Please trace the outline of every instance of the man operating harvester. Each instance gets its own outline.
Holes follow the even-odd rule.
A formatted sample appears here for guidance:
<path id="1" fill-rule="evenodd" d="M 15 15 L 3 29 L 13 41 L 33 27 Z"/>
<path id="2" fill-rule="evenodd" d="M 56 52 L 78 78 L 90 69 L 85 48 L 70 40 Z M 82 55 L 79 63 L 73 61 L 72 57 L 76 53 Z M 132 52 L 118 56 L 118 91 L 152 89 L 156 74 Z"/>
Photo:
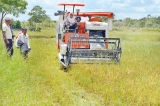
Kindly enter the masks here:
<path id="1" fill-rule="evenodd" d="M 13 54 L 13 43 L 14 41 L 13 32 L 10 26 L 11 24 L 11 19 L 8 17 L 5 18 L 5 22 L 2 26 L 2 29 L 3 37 L 7 51 L 7 53 L 8 53 L 11 58 Z"/>
<path id="2" fill-rule="evenodd" d="M 31 50 L 29 40 L 29 36 L 27 34 L 27 28 L 25 27 L 22 28 L 22 33 L 18 36 L 17 41 L 17 45 L 20 46 L 21 53 L 23 54 L 25 60 L 28 56 L 28 52 Z"/>
<path id="3" fill-rule="evenodd" d="M 70 32 L 74 32 L 77 27 L 77 23 L 75 17 L 74 19 L 73 13 L 70 13 L 69 17 L 68 15 L 66 21 L 64 25 L 66 25 L 64 27 L 70 30 L 68 31 Z"/>

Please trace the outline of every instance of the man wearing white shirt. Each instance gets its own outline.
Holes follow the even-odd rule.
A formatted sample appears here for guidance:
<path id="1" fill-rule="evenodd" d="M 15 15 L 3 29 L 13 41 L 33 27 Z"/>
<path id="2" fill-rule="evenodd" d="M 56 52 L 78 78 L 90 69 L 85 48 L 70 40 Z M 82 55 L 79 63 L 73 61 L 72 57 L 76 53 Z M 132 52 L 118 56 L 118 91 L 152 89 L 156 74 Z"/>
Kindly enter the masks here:
<path id="1" fill-rule="evenodd" d="M 5 23 L 3 23 L 2 28 L 3 38 L 5 43 L 6 49 L 7 47 L 7 53 L 8 51 L 10 58 L 13 54 L 13 45 L 14 39 L 12 38 L 15 38 L 11 35 L 14 35 L 12 33 L 12 29 L 10 27 L 11 21 L 12 20 L 8 17 L 5 18 Z"/>
<path id="2" fill-rule="evenodd" d="M 17 41 L 17 43 L 20 47 L 20 49 L 25 59 L 26 57 L 27 59 L 28 53 L 31 49 L 30 47 L 29 36 L 27 34 L 27 28 L 25 27 L 22 28 L 22 33 L 18 36 Z"/>

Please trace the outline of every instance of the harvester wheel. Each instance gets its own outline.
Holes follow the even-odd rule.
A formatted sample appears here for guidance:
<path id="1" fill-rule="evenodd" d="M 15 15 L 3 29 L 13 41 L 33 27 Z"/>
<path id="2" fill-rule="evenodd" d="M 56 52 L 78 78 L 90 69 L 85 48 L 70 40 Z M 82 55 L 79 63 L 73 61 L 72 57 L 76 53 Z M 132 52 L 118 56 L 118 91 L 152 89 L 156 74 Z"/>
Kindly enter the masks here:
<path id="1" fill-rule="evenodd" d="M 118 63 L 120 62 L 120 54 L 117 54 L 116 57 L 117 64 Z"/>
<path id="2" fill-rule="evenodd" d="M 67 70 L 67 68 L 60 63 L 60 67 L 59 65 L 60 70 L 62 70 L 66 72 Z"/>
<path id="3" fill-rule="evenodd" d="M 64 67 L 60 62 L 60 66 L 59 67 L 61 71 L 62 69 L 63 71 Z"/>

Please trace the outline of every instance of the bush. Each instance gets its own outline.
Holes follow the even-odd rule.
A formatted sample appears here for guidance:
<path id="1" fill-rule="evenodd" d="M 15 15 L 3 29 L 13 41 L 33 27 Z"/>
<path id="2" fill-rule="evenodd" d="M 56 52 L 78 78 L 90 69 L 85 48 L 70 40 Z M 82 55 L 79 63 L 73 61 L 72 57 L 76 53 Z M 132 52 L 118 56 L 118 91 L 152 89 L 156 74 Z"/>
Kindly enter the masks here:
<path id="1" fill-rule="evenodd" d="M 36 31 L 36 27 L 31 25 L 30 27 L 29 25 L 29 30 L 32 31 Z"/>
<path id="2" fill-rule="evenodd" d="M 29 30 L 32 31 L 42 32 L 41 31 L 41 27 L 36 28 L 36 26 L 32 25 L 30 27 L 29 25 Z"/>
<path id="3" fill-rule="evenodd" d="M 36 31 L 39 32 L 41 32 L 41 28 L 39 26 Z"/>

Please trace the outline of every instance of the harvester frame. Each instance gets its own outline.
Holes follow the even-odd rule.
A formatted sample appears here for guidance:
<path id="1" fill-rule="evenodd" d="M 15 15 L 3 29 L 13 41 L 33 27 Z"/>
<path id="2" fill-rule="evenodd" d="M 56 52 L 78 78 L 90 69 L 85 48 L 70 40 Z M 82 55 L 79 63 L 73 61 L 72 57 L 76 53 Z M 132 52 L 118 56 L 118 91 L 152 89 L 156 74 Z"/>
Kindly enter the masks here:
<path id="1" fill-rule="evenodd" d="M 119 63 L 121 58 L 122 51 L 121 42 L 120 38 L 109 38 L 108 35 L 108 30 L 112 30 L 112 19 L 114 18 L 114 14 L 111 12 L 80 12 L 79 8 L 75 14 L 74 12 L 75 6 L 84 6 L 84 4 L 78 3 L 60 3 L 59 6 L 64 6 L 64 11 L 59 11 L 54 15 L 56 16 L 60 15 L 57 21 L 57 35 L 56 37 L 57 45 L 59 52 L 58 56 L 60 62 L 63 67 L 67 68 L 70 64 L 85 63 L 91 64 L 96 63 Z M 73 6 L 73 13 L 76 18 L 80 18 L 81 21 L 81 17 L 88 17 L 90 21 L 86 22 L 78 22 L 77 20 L 78 28 L 76 29 L 67 29 L 67 30 L 63 28 L 65 19 L 65 15 L 67 12 L 65 9 L 66 6 Z M 108 17 L 108 23 L 102 22 L 97 18 L 91 18 L 93 17 Z"/>

